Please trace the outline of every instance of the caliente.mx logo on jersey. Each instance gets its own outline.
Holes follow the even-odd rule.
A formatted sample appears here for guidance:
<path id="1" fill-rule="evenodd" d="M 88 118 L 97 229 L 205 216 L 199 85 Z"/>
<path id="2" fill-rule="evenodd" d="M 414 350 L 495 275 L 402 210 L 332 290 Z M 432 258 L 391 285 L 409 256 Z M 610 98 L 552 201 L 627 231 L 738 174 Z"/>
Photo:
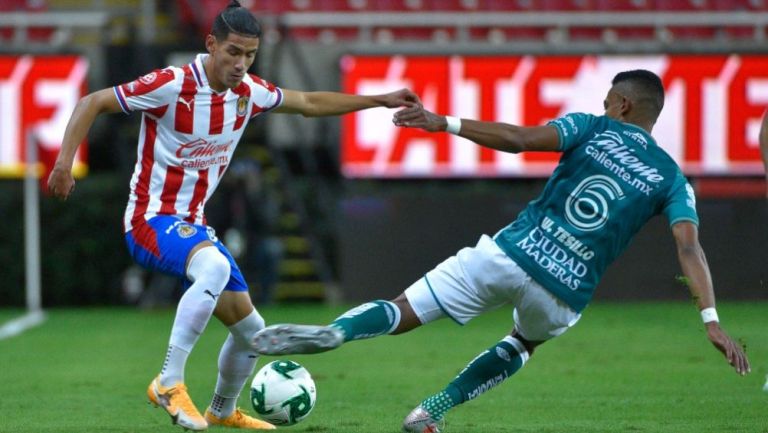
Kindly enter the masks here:
<path id="1" fill-rule="evenodd" d="M 606 169 L 615 176 L 615 178 L 647 196 L 657 189 L 659 184 L 664 180 L 664 176 L 659 173 L 658 169 L 646 163 L 638 154 L 638 149 L 647 150 L 648 144 L 644 136 L 637 132 L 622 132 L 629 138 L 636 142 L 640 147 L 625 144 L 624 140 L 620 134 L 614 131 L 609 130 L 601 133 L 596 133 L 584 148 L 587 155 L 594 159 L 600 167 Z"/>
<path id="2" fill-rule="evenodd" d="M 567 222 L 579 230 L 588 232 L 600 229 L 608 222 L 610 215 L 609 208 L 612 201 L 624 199 L 625 195 L 616 181 L 605 175 L 594 175 L 583 179 L 570 194 L 565 203 L 565 214 Z"/>

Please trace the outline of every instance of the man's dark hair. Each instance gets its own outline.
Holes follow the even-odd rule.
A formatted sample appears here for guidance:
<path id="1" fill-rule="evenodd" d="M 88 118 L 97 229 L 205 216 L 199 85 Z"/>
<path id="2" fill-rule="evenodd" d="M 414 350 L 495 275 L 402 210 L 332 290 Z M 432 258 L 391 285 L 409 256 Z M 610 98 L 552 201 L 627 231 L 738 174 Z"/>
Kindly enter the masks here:
<path id="1" fill-rule="evenodd" d="M 228 5 L 215 19 L 212 26 L 211 33 L 218 41 L 222 41 L 226 39 L 231 32 L 242 36 L 251 37 L 261 37 L 261 27 L 258 21 L 249 10 L 241 6 L 237 0 L 232 0 Z"/>
<path id="2" fill-rule="evenodd" d="M 640 113 L 650 116 L 655 120 L 659 115 L 664 105 L 664 90 L 662 82 L 658 75 L 648 70 L 632 70 L 619 73 L 615 76 L 612 82 L 613 86 L 618 86 L 617 91 L 632 101 Z"/>

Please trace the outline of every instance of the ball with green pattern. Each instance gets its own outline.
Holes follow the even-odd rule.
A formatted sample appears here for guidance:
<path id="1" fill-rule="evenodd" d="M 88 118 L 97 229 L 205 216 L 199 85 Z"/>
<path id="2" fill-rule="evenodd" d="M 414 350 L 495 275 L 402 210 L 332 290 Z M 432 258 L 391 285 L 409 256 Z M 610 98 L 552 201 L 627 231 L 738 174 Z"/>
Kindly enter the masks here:
<path id="1" fill-rule="evenodd" d="M 316 386 L 309 372 L 302 366 L 295 362 L 287 360 L 277 360 L 267 364 L 258 371 L 254 377 L 251 386 L 251 399 L 254 409 L 260 418 L 273 424 L 283 426 L 296 424 L 307 417 L 316 403 Z"/>

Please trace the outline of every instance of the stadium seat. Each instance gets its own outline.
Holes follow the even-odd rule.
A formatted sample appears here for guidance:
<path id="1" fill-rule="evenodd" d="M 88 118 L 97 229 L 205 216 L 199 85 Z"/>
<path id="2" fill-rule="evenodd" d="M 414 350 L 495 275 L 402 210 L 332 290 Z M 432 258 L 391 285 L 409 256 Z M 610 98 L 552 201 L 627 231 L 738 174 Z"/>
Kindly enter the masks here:
<path id="1" fill-rule="evenodd" d="M 479 0 L 478 5 L 478 9 L 482 10 L 497 11 L 525 11 L 534 9 L 535 5 L 539 4 L 539 2 L 535 0 Z"/>
<path id="2" fill-rule="evenodd" d="M 45 12 L 48 8 L 47 0 L 2 0 L 0 3 L 0 12 Z M 31 27 L 26 30 L 26 35 L 28 40 L 36 42 L 44 42 L 49 40 L 54 31 L 52 28 Z M 15 33 L 14 28 L 0 28 L 0 40 L 13 40 Z"/>
<path id="3" fill-rule="evenodd" d="M 607 29 L 600 27 L 579 27 L 570 29 L 569 33 L 569 40 L 581 40 L 596 41 L 598 42 L 602 40 L 604 32 Z"/>
<path id="4" fill-rule="evenodd" d="M 431 11 L 459 12 L 468 11 L 475 11 L 480 9 L 482 0 L 424 0 L 424 9 Z"/>
<path id="5" fill-rule="evenodd" d="M 253 0 L 249 8 L 256 13 L 269 14 L 279 14 L 287 12 L 300 11 L 307 10 L 313 6 L 313 0 L 283 0 L 279 1 L 269 0 Z M 221 8 L 222 2 L 213 0 L 215 4 L 216 9 L 220 10 Z M 211 0 L 202 0 L 207 2 L 211 2 Z"/>
<path id="6" fill-rule="evenodd" d="M 608 11 L 644 11 L 653 9 L 654 5 L 653 0 L 599 0 L 597 4 L 598 9 Z"/>
<path id="7" fill-rule="evenodd" d="M 210 29 L 216 16 L 220 13 L 221 6 L 219 2 L 212 0 L 200 0 L 193 2 L 186 0 L 181 0 L 176 4 L 183 21 L 195 27 L 197 31 L 206 34 Z"/>
<path id="8" fill-rule="evenodd" d="M 579 11 L 595 9 L 594 0 L 543 0 L 534 2 L 534 7 L 537 9 L 555 11 Z"/>
<path id="9" fill-rule="evenodd" d="M 598 0 L 596 6 L 598 10 L 610 12 L 643 12 L 652 11 L 654 6 L 654 0 Z M 628 27 L 617 27 L 613 28 L 603 29 L 601 37 L 604 41 L 609 42 L 614 38 L 617 40 L 652 40 L 655 36 L 655 28 L 651 27 L 644 28 Z"/>
<path id="10" fill-rule="evenodd" d="M 476 28 L 470 29 L 470 39 L 479 41 L 484 40 L 493 43 L 503 43 L 509 41 L 530 41 L 535 40 L 540 41 L 546 39 L 547 33 L 547 29 L 543 28 L 523 27 L 517 28 Z"/>
<path id="11" fill-rule="evenodd" d="M 605 11 L 620 12 L 677 11 L 682 12 L 713 11 L 768 10 L 768 0 L 283 0 L 250 0 L 251 9 L 258 14 L 280 14 L 288 12 L 340 12 L 355 13 L 378 12 L 401 13 L 446 12 L 513 12 L 537 11 L 576 12 Z M 457 34 L 454 28 L 417 27 L 411 28 L 392 28 L 378 27 L 371 30 L 373 40 L 379 43 L 402 41 L 442 42 L 455 40 Z M 566 29 L 569 39 L 611 42 L 626 40 L 651 40 L 659 36 L 656 28 L 651 26 L 646 28 L 610 28 L 594 27 Z M 664 29 L 662 37 L 670 40 L 717 39 L 724 37 L 743 40 L 754 37 L 754 29 L 750 26 L 719 29 L 704 24 L 696 27 L 683 26 Z M 550 28 L 504 28 L 478 27 L 469 29 L 470 40 L 494 43 L 522 40 L 546 40 L 553 34 Z M 299 39 L 329 42 L 354 40 L 361 35 L 360 30 L 352 28 L 316 28 L 309 26 L 293 29 L 291 35 Z M 192 17 L 199 22 L 202 15 L 205 19 L 197 24 L 198 28 L 207 30 L 220 8 L 220 0 L 178 0 L 182 15 Z M 192 3 L 199 6 L 197 10 L 189 10 Z"/>
<path id="12" fill-rule="evenodd" d="M 372 0 L 315 0 L 308 11 L 315 12 L 356 12 L 369 10 L 371 7 Z"/>
<path id="13" fill-rule="evenodd" d="M 636 27 L 628 28 L 624 27 L 622 28 L 616 28 L 610 29 L 616 36 L 618 40 L 634 41 L 643 40 L 653 40 L 656 36 L 656 29 L 652 27 Z"/>
<path id="14" fill-rule="evenodd" d="M 331 29 L 327 28 L 307 27 L 294 27 L 290 29 L 290 36 L 295 39 L 307 41 L 321 42 L 329 44 L 341 41 L 355 41 L 359 36 L 358 29 L 352 28 L 335 28 Z"/>
<path id="15" fill-rule="evenodd" d="M 401 12 L 422 11 L 425 0 L 371 0 L 372 5 L 371 8 L 379 11 L 394 12 Z"/>
<path id="16" fill-rule="evenodd" d="M 660 10 L 692 11 L 710 10 L 710 0 L 655 0 L 655 9 Z"/>
<path id="17" fill-rule="evenodd" d="M 389 41 L 435 41 L 436 39 L 442 41 L 447 40 L 444 38 L 452 39 L 453 35 L 453 29 L 420 28 L 379 28 L 374 33 L 376 41 L 381 43 Z"/>
<path id="18" fill-rule="evenodd" d="M 673 39 L 682 40 L 706 40 L 715 38 L 718 34 L 718 29 L 711 27 L 693 27 L 688 26 L 684 27 L 668 27 L 667 29 L 670 33 Z"/>
<path id="19" fill-rule="evenodd" d="M 731 26 L 726 28 L 720 29 L 719 35 L 725 38 L 732 40 L 754 40 L 755 36 L 755 31 L 753 27 L 745 26 Z"/>
<path id="20" fill-rule="evenodd" d="M 714 2 L 713 6 L 713 10 L 730 11 L 767 10 L 768 6 L 768 1 L 764 0 L 719 0 Z"/>
<path id="21" fill-rule="evenodd" d="M 14 11 L 22 12 L 27 11 L 42 11 L 47 9 L 47 2 L 44 0 L 4 0 L 0 2 L 0 11 L 5 11 L 9 12 Z"/>
<path id="22" fill-rule="evenodd" d="M 676 27 L 670 27 L 666 28 L 666 35 L 673 40 L 696 40 L 700 39 L 704 40 L 714 38 L 717 34 L 717 29 L 704 25 L 699 27 L 692 26 Z M 709 11 L 712 2 L 709 0 L 656 0 L 655 7 L 658 11 L 696 12 Z"/>

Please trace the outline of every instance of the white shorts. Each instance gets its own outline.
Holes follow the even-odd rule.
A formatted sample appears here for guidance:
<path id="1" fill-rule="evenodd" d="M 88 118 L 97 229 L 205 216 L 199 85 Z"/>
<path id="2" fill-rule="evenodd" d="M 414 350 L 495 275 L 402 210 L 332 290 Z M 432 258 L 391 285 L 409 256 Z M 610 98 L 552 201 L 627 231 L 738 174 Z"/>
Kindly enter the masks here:
<path id="1" fill-rule="evenodd" d="M 534 280 L 498 247 L 494 240 L 484 234 L 474 248 L 463 248 L 454 256 L 450 257 L 404 291 L 405 295 L 421 322 L 426 323 L 447 316 L 462 325 L 480 314 L 509 303 L 514 307 L 513 314 L 516 330 L 524 338 L 530 341 L 545 341 L 563 333 L 575 324 L 581 316 Z"/>

